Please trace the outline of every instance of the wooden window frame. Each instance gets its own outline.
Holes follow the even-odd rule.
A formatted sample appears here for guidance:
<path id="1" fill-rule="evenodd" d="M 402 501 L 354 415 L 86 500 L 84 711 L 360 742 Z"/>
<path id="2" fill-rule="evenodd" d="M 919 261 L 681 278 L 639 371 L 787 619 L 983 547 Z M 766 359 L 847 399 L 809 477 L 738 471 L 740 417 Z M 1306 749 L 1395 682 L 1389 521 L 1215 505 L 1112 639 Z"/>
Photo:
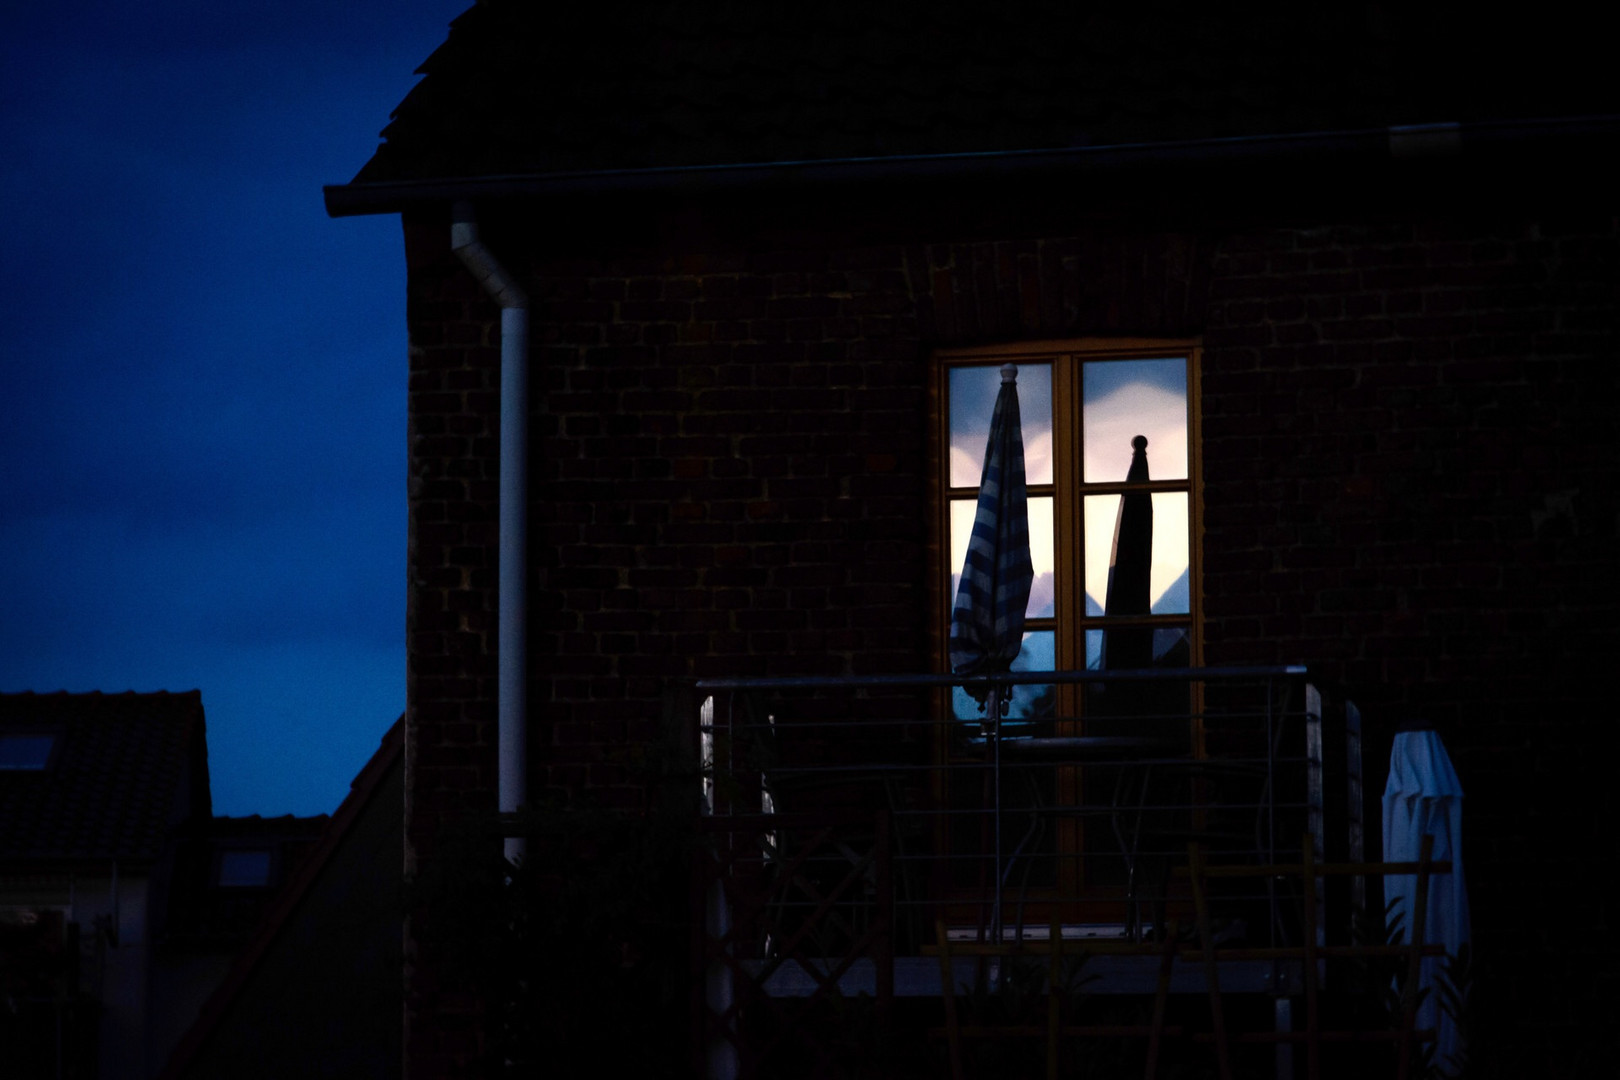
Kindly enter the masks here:
<path id="1" fill-rule="evenodd" d="M 949 671 L 947 642 L 953 602 L 950 529 L 952 499 L 971 489 L 950 486 L 948 376 L 954 367 L 1048 362 L 1052 363 L 1053 483 L 1029 486 L 1029 496 L 1054 496 L 1055 608 L 1052 618 L 1028 619 L 1025 631 L 1054 630 L 1054 666 L 1060 671 L 1086 668 L 1086 630 L 1104 628 L 1187 626 L 1190 666 L 1203 664 L 1202 601 L 1202 447 L 1200 397 L 1201 341 L 1183 338 L 1084 338 L 936 350 L 932 357 L 928 389 L 930 436 L 928 451 L 930 520 L 927 567 L 931 601 L 930 650 L 942 670 Z M 1084 482 L 1081 477 L 1083 439 L 1080 377 L 1084 362 L 1098 360 L 1163 359 L 1180 357 L 1187 359 L 1187 478 L 1146 483 Z M 1084 579 L 1085 497 L 1133 492 L 1185 492 L 1188 498 L 1188 611 L 1184 614 L 1125 617 L 1086 614 Z M 1083 686 L 1059 684 L 1056 695 L 1057 735 L 1084 734 Z M 1080 800 L 1081 769 L 1060 767 L 1056 795 L 1062 801 Z M 1078 896 L 1082 890 L 1078 861 L 1064 860 L 1069 869 L 1060 874 L 1059 895 Z M 1079 822 L 1065 822 L 1058 849 L 1077 853 L 1085 848 Z M 939 739 L 935 751 L 935 775 L 943 786 L 950 763 L 949 739 Z M 1194 756 L 1204 755 L 1203 729 L 1195 720 L 1190 735 Z M 945 691 L 935 703 L 936 715 L 951 717 L 951 695 Z M 1196 719 L 1202 702 L 1188 702 Z M 943 787 L 934 793 L 943 802 Z"/>
<path id="2" fill-rule="evenodd" d="M 1085 667 L 1084 629 L 1104 627 L 1189 625 L 1191 664 L 1202 664 L 1202 599 L 1200 555 L 1202 534 L 1201 422 L 1198 388 L 1202 347 L 1197 339 L 1126 338 L 1025 343 L 940 350 L 934 354 L 930 385 L 931 440 L 930 451 L 930 592 L 934 600 L 930 651 L 944 664 L 953 597 L 947 595 L 950 575 L 950 505 L 953 494 L 963 490 L 949 487 L 947 382 L 952 366 L 1051 361 L 1053 365 L 1053 411 L 1054 477 L 1051 485 L 1030 485 L 1030 495 L 1054 495 L 1054 528 L 1058 536 L 1074 538 L 1057 544 L 1057 610 L 1051 619 L 1031 620 L 1028 629 L 1058 629 L 1055 659 L 1058 669 L 1081 669 Z M 1144 486 L 1119 482 L 1084 483 L 1078 475 L 1083 433 L 1077 405 L 1072 411 L 1060 407 L 1059 402 L 1079 402 L 1079 365 L 1088 360 L 1178 358 L 1188 359 L 1188 478 L 1151 481 Z M 1189 611 L 1185 614 L 1144 616 L 1131 618 L 1085 615 L 1083 571 L 1084 497 L 1138 491 L 1187 493 L 1189 500 Z"/>

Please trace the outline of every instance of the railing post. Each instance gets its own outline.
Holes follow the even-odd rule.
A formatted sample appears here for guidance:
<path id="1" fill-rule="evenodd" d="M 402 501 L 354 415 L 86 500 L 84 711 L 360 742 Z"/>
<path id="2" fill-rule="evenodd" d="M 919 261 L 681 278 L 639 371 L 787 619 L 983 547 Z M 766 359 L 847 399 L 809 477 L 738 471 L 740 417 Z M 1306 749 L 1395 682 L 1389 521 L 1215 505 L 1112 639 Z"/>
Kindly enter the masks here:
<path id="1" fill-rule="evenodd" d="M 892 861 L 893 851 L 891 831 L 892 821 L 890 813 L 883 809 L 875 817 L 875 917 L 880 920 L 880 934 L 875 940 L 873 952 L 875 996 L 880 1023 L 887 1024 L 894 994 L 894 979 L 895 897 Z"/>
<path id="2" fill-rule="evenodd" d="M 1315 855 L 1320 859 L 1323 853 L 1324 819 L 1325 808 L 1323 766 L 1324 761 L 1323 714 L 1321 693 L 1314 684 L 1305 684 L 1305 714 L 1304 718 L 1306 751 L 1308 826 Z"/>
<path id="3" fill-rule="evenodd" d="M 1350 862 L 1359 863 L 1365 861 L 1364 798 L 1362 750 L 1362 726 L 1359 708 L 1352 702 L 1346 701 L 1344 705 L 1347 779 L 1347 857 Z M 1352 911 L 1366 911 L 1366 877 L 1358 874 L 1351 878 Z"/>
<path id="4" fill-rule="evenodd" d="M 702 888 L 703 988 L 703 1023 L 702 1069 L 707 1080 L 735 1080 L 739 1070 L 738 1051 L 733 1023 L 734 967 L 724 955 L 710 959 L 710 947 L 730 950 L 731 912 L 724 879 L 732 865 L 728 852 L 723 856 L 704 847 L 696 855 L 708 871 Z M 716 781 L 715 697 L 706 695 L 699 709 L 699 756 L 704 798 L 699 812 L 706 816 L 715 816 L 721 788 Z M 705 841 L 729 847 L 735 838 L 729 833 Z M 734 763 L 728 750 L 728 775 Z M 715 1017 L 721 1018 L 719 1025 L 712 1024 Z M 728 730 L 727 745 L 732 741 Z"/>
<path id="5" fill-rule="evenodd" d="M 1325 860 L 1325 804 L 1323 706 L 1320 690 L 1313 683 L 1305 686 L 1305 722 L 1308 818 L 1307 822 L 1312 856 L 1319 863 Z M 1312 883 L 1311 911 L 1307 914 L 1313 926 L 1313 941 L 1305 943 L 1319 948 L 1325 945 L 1325 882 L 1318 876 Z M 1317 972 L 1318 979 L 1326 973 Z"/>

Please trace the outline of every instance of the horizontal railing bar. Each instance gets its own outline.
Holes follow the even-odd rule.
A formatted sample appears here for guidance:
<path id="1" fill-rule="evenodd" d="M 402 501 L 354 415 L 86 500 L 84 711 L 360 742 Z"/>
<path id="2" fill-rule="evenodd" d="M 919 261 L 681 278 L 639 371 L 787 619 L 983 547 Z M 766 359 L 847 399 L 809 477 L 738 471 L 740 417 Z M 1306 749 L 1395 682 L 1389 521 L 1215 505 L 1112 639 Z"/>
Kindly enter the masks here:
<path id="1" fill-rule="evenodd" d="M 948 950 L 953 957 L 1003 957 L 1024 955 L 1049 955 L 1055 951 L 1063 955 L 1163 955 L 1167 946 L 1158 942 L 1129 942 L 1107 939 L 1063 940 L 1055 950 L 1049 938 L 1027 938 L 1013 942 L 950 942 Z M 1414 951 L 1411 945 L 1378 946 L 1300 946 L 1229 948 L 1217 946 L 1211 954 L 1220 959 L 1232 961 L 1302 961 L 1314 956 L 1331 959 L 1403 955 Z M 1185 962 L 1200 962 L 1206 957 L 1203 950 L 1193 945 L 1177 945 L 1174 950 L 1177 958 Z M 1445 948 L 1438 944 L 1424 944 L 1416 948 L 1424 956 L 1444 956 Z M 938 955 L 940 947 L 936 944 L 922 946 L 923 955 Z"/>
<path id="2" fill-rule="evenodd" d="M 1348 876 L 1415 875 L 1425 871 L 1436 874 L 1451 873 L 1452 863 L 1448 860 L 1432 860 L 1427 863 L 1407 862 L 1313 863 L 1308 868 L 1312 876 Z M 1275 877 L 1281 879 L 1298 878 L 1308 869 L 1301 863 L 1237 866 L 1205 866 L 1201 872 L 1208 878 L 1254 878 Z M 1173 871 L 1177 877 L 1191 876 L 1189 868 L 1177 866 Z"/>
<path id="3" fill-rule="evenodd" d="M 1123 681 L 1205 681 L 1299 677 L 1308 674 L 1304 665 L 1277 665 L 1273 666 L 1140 669 L 1109 671 L 1073 670 L 1038 672 L 1015 672 L 970 676 L 931 674 L 893 675 L 700 678 L 694 684 L 697 690 L 736 690 L 846 688 L 856 689 L 926 687 L 977 687 Z"/>
<path id="4" fill-rule="evenodd" d="M 868 719 L 852 720 L 821 720 L 800 718 L 770 722 L 720 721 L 697 724 L 698 733 L 722 736 L 743 733 L 785 733 L 791 737 L 806 736 L 833 729 L 856 729 L 868 731 L 885 728 L 926 728 L 951 734 L 961 734 L 966 727 L 983 725 L 980 719 L 916 720 Z M 1153 714 L 1129 718 L 1134 722 L 1165 720 L 1181 722 L 1203 719 L 1195 714 Z M 1040 726 L 1047 726 L 1048 722 L 1003 721 L 1003 728 L 1025 729 Z M 1005 734 L 1002 738 L 1003 745 L 1026 742 L 1029 738 L 1050 738 L 1024 734 Z M 1300 714 L 1274 714 L 1273 719 L 1302 720 L 1307 718 Z M 973 745 L 983 745 L 984 735 L 974 734 L 964 736 Z M 1266 760 L 1263 754 L 1251 748 L 1249 760 Z M 1218 734 L 1230 738 L 1239 733 L 1222 729 Z M 1263 715 L 1257 714 L 1251 720 L 1264 720 Z M 1307 760 L 1304 754 L 1296 754 L 1298 760 Z M 1259 733 L 1242 732 L 1252 738 Z M 1223 760 L 1240 760 L 1235 757 L 1227 758 Z"/>
<path id="5" fill-rule="evenodd" d="M 962 772 L 993 768 L 994 763 L 971 758 L 953 759 L 950 765 L 893 763 L 841 765 L 843 764 L 790 766 L 744 762 L 731 771 L 766 771 L 777 776 L 806 776 L 851 772 L 878 775 L 890 773 L 948 770 Z M 1002 767 L 1004 774 L 1033 773 L 1059 765 L 1084 766 L 1090 768 L 1169 766 L 1188 768 L 1213 765 L 1228 766 L 1235 764 L 1265 764 L 1264 759 L 1217 758 L 1213 759 L 1178 757 L 1089 759 L 1078 757 L 1038 761 L 1004 761 Z M 1308 758 L 1277 758 L 1279 764 L 1304 764 Z"/>
<path id="6" fill-rule="evenodd" d="M 952 716 L 919 718 L 915 717 L 872 716 L 855 719 L 827 719 L 789 716 L 760 720 L 734 719 L 728 722 L 731 726 L 752 728 L 793 727 L 800 725 L 830 726 L 903 727 L 936 727 L 982 723 L 983 716 L 961 717 Z M 1163 720 L 1211 720 L 1224 722 L 1262 720 L 1266 718 L 1317 719 L 1315 714 L 1296 706 L 1269 710 L 1258 708 L 1239 710 L 1206 710 L 1199 712 L 1179 709 L 1161 712 L 1132 713 L 1128 718 L 1134 721 L 1158 719 Z M 1003 726 L 1021 728 L 1069 723 L 1082 723 L 1092 718 L 1074 715 L 1045 715 L 1036 717 L 1010 716 L 1003 719 Z M 872 704 L 875 699 L 858 699 Z"/>
<path id="7" fill-rule="evenodd" d="M 983 717 L 910 718 L 868 717 L 853 719 L 826 719 L 790 716 L 765 720 L 729 720 L 700 725 L 700 730 L 803 730 L 841 727 L 866 729 L 919 727 L 946 728 L 983 724 Z M 1127 718 L 1133 722 L 1209 720 L 1213 717 L 1225 722 L 1265 720 L 1267 714 L 1262 711 L 1214 715 L 1214 714 L 1178 711 L 1134 714 Z M 1043 716 L 1036 718 L 1013 717 L 1003 719 L 1002 727 L 1016 730 L 1086 722 L 1092 718 Z M 1310 715 L 1304 712 L 1278 710 L 1271 714 L 1272 719 L 1285 718 L 1296 720 L 1310 719 Z M 1100 719 L 1120 719 L 1114 716 Z M 1020 736 L 1008 735 L 1009 740 Z"/>

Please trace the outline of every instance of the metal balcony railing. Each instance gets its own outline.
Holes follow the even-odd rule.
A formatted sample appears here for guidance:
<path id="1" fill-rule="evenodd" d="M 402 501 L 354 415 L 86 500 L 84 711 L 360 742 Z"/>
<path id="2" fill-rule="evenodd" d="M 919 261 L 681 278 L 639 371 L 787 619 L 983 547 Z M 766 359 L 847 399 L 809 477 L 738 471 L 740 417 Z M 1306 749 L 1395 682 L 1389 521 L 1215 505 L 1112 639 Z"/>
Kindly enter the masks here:
<path id="1" fill-rule="evenodd" d="M 995 994 L 1004 964 L 1050 966 L 1048 1039 L 1121 1035 L 1158 1042 L 1179 1029 L 1164 1017 L 1169 994 L 1207 994 L 1215 1021 L 1190 1038 L 1216 1041 L 1227 1061 L 1221 994 L 1265 996 L 1279 1076 L 1290 1075 L 1294 1041 L 1308 1045 L 1313 1075 L 1322 1039 L 1352 1035 L 1324 1031 L 1316 1004 L 1329 981 L 1400 954 L 1403 965 L 1437 949 L 1420 938 L 1400 947 L 1356 936 L 1352 923 L 1368 907 L 1366 878 L 1393 873 L 1446 873 L 1448 863 L 1364 863 L 1360 717 L 1353 703 L 1326 701 L 1301 666 L 1272 667 L 1015 673 L 967 680 L 937 675 L 701 679 L 692 735 L 702 765 L 701 872 L 696 879 L 705 918 L 699 949 L 702 1071 L 711 1076 L 755 1075 L 781 1046 L 816 1047 L 815 1002 L 868 994 L 881 1011 L 897 998 L 942 1000 L 953 1069 L 961 1062 L 964 1037 L 1030 1037 L 1029 1023 L 973 1033 L 953 1005 L 972 986 Z M 1156 1001 L 1149 1028 L 1078 1026 L 1062 1019 L 1058 974 L 1064 962 L 1083 962 L 1087 995 L 1143 995 Z M 1039 687 L 1016 716 L 977 716 L 960 693 L 995 686 Z M 1397 1040 L 1403 1068 L 1412 1045 L 1434 1035 L 1414 1030 L 1408 1007 L 1396 1029 L 1353 1037 Z M 1306 1033 L 1292 1033 L 1294 1004 L 1305 1004 Z"/>
<path id="2" fill-rule="evenodd" d="M 1318 860 L 1328 851 L 1322 699 L 1300 666 L 1126 672 L 1062 671 L 981 677 L 907 676 L 706 679 L 696 684 L 702 704 L 695 731 L 703 767 L 704 828 L 726 852 L 727 875 L 777 890 L 750 936 L 732 943 L 744 955 L 766 960 L 797 928 L 807 949 L 838 950 L 878 918 L 901 956 L 919 954 L 942 922 L 955 940 L 1016 940 L 1049 934 L 1054 923 L 1069 938 L 1153 940 L 1189 901 L 1176 893 L 1172 871 L 1196 842 L 1211 860 L 1271 863 L 1297 854 L 1306 836 Z M 953 713 L 951 690 L 995 684 L 1074 688 L 1084 719 L 1048 714 L 963 720 Z M 1223 933 L 1268 945 L 1284 944 L 1300 930 L 1273 882 L 1219 899 Z M 1334 853 L 1359 858 L 1359 806 L 1339 801 L 1345 840 Z M 1359 751 L 1351 742 L 1338 767 L 1346 784 L 1359 782 Z M 1353 705 L 1342 712 L 1346 737 L 1356 736 Z M 881 818 L 887 837 L 882 851 L 871 846 Z M 864 868 L 833 897 L 830 892 L 858 864 Z M 880 862 L 890 885 L 882 895 L 876 889 Z"/>

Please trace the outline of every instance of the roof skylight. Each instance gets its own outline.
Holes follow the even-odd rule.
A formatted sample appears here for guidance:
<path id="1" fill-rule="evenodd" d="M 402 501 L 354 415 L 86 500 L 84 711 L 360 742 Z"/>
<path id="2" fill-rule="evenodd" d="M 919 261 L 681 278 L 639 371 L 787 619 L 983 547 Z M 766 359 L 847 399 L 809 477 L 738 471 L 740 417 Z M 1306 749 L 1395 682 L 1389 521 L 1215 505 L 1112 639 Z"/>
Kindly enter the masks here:
<path id="1" fill-rule="evenodd" d="M 58 737 L 55 733 L 0 733 L 0 772 L 10 771 L 33 772 L 43 771 L 49 767 Z"/>

